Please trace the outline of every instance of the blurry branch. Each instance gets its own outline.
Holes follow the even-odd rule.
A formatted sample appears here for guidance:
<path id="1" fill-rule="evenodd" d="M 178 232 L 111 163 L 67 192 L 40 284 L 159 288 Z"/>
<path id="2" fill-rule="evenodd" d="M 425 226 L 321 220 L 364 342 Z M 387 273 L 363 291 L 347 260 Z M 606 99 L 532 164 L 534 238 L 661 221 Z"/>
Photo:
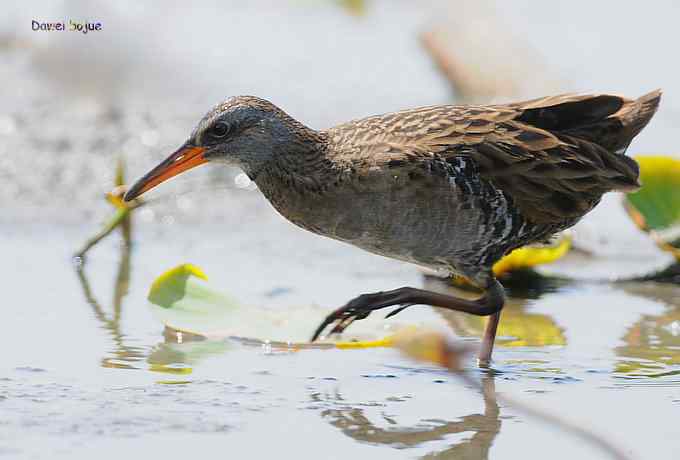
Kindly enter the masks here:
<path id="1" fill-rule="evenodd" d="M 514 94 L 517 90 L 509 79 L 505 81 L 505 87 L 500 87 L 495 83 L 490 84 L 483 79 L 474 78 L 477 70 L 465 65 L 458 56 L 452 55 L 447 39 L 437 29 L 424 32 L 421 36 L 421 43 L 443 75 L 447 78 L 454 92 L 459 95 L 463 100 L 490 99 L 499 94 Z"/>
<path id="2" fill-rule="evenodd" d="M 74 256 L 76 271 L 85 298 L 102 327 L 108 331 L 114 341 L 116 360 L 106 357 L 102 359 L 102 367 L 135 368 L 127 363 L 142 360 L 144 356 L 143 351 L 135 347 L 127 346 L 124 342 L 124 336 L 120 329 L 123 299 L 128 293 L 130 274 L 130 259 L 132 226 L 130 212 L 144 204 L 144 202 L 136 200 L 128 204 L 121 200 L 125 190 L 124 164 L 121 158 L 116 166 L 115 183 L 116 187 L 107 196 L 107 200 L 116 207 L 116 212 L 96 235 L 89 239 L 79 251 Z M 120 226 L 123 243 L 121 247 L 121 256 L 115 280 L 112 305 L 112 316 L 110 319 L 104 309 L 94 295 L 91 288 L 85 272 L 84 257 L 87 251 L 112 232 Z"/>
<path id="3" fill-rule="evenodd" d="M 115 206 L 116 210 L 115 214 L 108 220 L 100 231 L 86 241 L 82 248 L 75 253 L 74 257 L 78 258 L 82 261 L 87 252 L 94 246 L 107 236 L 114 230 L 120 226 L 124 242 L 129 245 L 131 238 L 131 233 L 132 225 L 130 215 L 131 212 L 147 203 L 138 198 L 129 203 L 123 201 L 122 197 L 125 192 L 125 173 L 123 160 L 119 159 L 116 169 L 115 182 L 115 187 L 112 192 L 108 193 L 106 197 L 109 202 Z"/>
<path id="4" fill-rule="evenodd" d="M 165 200 L 190 193 L 193 194 L 201 192 L 214 192 L 217 190 L 230 190 L 234 188 L 230 187 L 203 187 L 193 186 L 192 188 L 170 195 L 163 195 L 148 199 L 137 198 L 128 203 L 122 199 L 127 189 L 125 178 L 125 169 L 122 157 L 117 163 L 115 177 L 115 186 L 112 191 L 106 194 L 106 200 L 115 207 L 115 213 L 109 218 L 98 232 L 87 240 L 79 250 L 75 252 L 74 258 L 78 264 L 84 263 L 87 252 L 118 228 L 120 228 L 124 243 L 128 245 L 131 244 L 132 222 L 132 212 L 144 206 L 160 201 Z"/>
<path id="5" fill-rule="evenodd" d="M 420 36 L 421 44 L 451 85 L 459 100 L 470 103 L 496 101 L 509 98 L 553 92 L 560 87 L 559 82 L 551 77 L 545 64 L 529 44 L 512 33 L 511 29 L 499 19 L 494 6 L 488 2 L 463 2 L 449 1 L 451 12 Z"/>
<path id="6" fill-rule="evenodd" d="M 87 240 L 82 248 L 76 252 L 74 256 L 78 258 L 83 258 L 89 250 L 107 236 L 120 225 L 125 221 L 129 221 L 129 209 L 119 209 L 110 220 L 108 220 L 102 229 L 92 237 Z"/>
<path id="7" fill-rule="evenodd" d="M 466 356 L 471 351 L 469 346 L 452 344 L 441 333 L 424 331 L 414 332 L 412 330 L 395 337 L 395 347 L 414 360 L 436 364 L 445 368 L 455 375 L 467 385 L 474 388 L 483 393 L 485 389 L 478 381 L 465 371 L 462 365 Z M 528 415 L 571 434 L 596 447 L 607 453 L 612 458 L 618 460 L 631 460 L 631 458 L 617 446 L 577 424 L 569 422 L 550 412 L 535 408 L 509 397 L 497 394 L 496 399 L 499 403 L 507 405 Z"/>

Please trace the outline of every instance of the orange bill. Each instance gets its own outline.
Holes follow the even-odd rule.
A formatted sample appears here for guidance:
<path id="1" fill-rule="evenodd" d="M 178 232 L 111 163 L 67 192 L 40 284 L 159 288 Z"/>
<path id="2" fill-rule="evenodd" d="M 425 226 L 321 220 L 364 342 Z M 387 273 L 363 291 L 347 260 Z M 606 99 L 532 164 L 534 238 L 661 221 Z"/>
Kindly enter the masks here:
<path id="1" fill-rule="evenodd" d="M 127 192 L 124 197 L 125 202 L 132 200 L 161 183 L 183 172 L 207 162 L 207 159 L 203 156 L 205 148 L 185 144 L 134 184 Z"/>

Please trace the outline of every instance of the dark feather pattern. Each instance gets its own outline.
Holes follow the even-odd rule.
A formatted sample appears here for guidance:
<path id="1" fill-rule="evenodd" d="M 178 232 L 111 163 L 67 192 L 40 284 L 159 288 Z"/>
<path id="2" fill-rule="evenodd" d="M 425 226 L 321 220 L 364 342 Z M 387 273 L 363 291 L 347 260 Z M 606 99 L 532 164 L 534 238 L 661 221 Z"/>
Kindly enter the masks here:
<path id="1" fill-rule="evenodd" d="M 559 95 L 504 105 L 480 106 L 437 106 L 414 109 L 353 121 L 328 130 L 332 158 L 339 163 L 354 164 L 361 170 L 404 162 L 416 162 L 453 155 L 467 155 L 478 164 L 481 175 L 509 194 L 525 216 L 535 223 L 550 223 L 582 216 L 598 203 L 602 194 L 612 190 L 630 191 L 639 187 L 637 163 L 622 154 L 633 139 L 654 115 L 660 99 L 660 91 L 654 91 L 636 100 L 610 95 Z"/>

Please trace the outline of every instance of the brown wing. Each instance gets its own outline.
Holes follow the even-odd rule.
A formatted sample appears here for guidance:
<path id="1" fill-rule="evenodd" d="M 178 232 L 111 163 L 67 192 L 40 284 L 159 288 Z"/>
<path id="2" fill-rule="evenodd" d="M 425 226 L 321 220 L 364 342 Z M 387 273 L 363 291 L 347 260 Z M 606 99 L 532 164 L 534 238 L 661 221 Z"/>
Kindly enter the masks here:
<path id="1" fill-rule="evenodd" d="M 548 223 L 580 217 L 591 209 L 605 192 L 612 190 L 635 190 L 638 186 L 638 168 L 636 162 L 622 154 L 631 141 L 650 120 L 659 103 L 660 91 L 655 91 L 636 100 L 610 95 L 560 95 L 505 105 L 487 106 L 444 106 L 428 107 L 373 117 L 349 123 L 330 130 L 331 139 L 347 159 L 365 169 L 421 161 L 438 156 L 469 155 L 477 162 L 481 174 L 511 196 L 526 217 L 537 223 Z"/>
<path id="2" fill-rule="evenodd" d="M 538 223 L 551 222 L 566 218 L 578 218 L 590 210 L 599 200 L 602 194 L 612 190 L 630 191 L 639 188 L 639 170 L 636 162 L 623 154 L 632 140 L 650 120 L 658 106 L 661 92 L 655 91 L 636 100 L 611 95 L 567 96 L 551 97 L 508 106 L 518 111 L 518 115 L 512 121 L 503 123 L 504 129 L 502 134 L 474 146 L 476 153 L 472 155 L 480 165 L 480 172 L 510 194 L 526 216 Z"/>

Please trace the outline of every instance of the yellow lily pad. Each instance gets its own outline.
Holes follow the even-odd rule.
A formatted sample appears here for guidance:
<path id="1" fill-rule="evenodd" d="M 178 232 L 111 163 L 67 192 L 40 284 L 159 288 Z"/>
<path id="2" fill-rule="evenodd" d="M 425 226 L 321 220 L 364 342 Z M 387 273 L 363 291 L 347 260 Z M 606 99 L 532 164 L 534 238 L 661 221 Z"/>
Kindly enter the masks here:
<path id="1" fill-rule="evenodd" d="M 548 315 L 537 313 L 527 312 L 523 301 L 510 299 L 503 310 L 497 333 L 497 342 L 500 347 L 529 347 L 562 346 L 566 344 L 566 339 L 563 329 Z M 481 336 L 485 328 L 487 319 L 482 317 L 460 314 L 458 322 L 452 325 L 457 334 L 464 336 L 468 335 Z"/>
<path id="2" fill-rule="evenodd" d="M 560 259 L 566 255 L 571 248 L 572 240 L 570 233 L 562 233 L 560 236 L 554 239 L 549 243 L 528 245 L 514 250 L 496 263 L 493 267 L 494 275 L 501 276 L 506 273 L 517 270 L 531 268 L 541 265 L 552 263 Z"/>
<path id="3" fill-rule="evenodd" d="M 566 255 L 571 248 L 572 242 L 572 238 L 570 232 L 563 232 L 549 242 L 545 243 L 528 245 L 514 250 L 510 253 L 494 264 L 492 268 L 495 276 L 500 278 L 512 272 L 521 270 L 532 269 L 538 266 L 552 263 L 560 259 Z M 473 286 L 468 280 L 461 276 L 456 275 L 452 278 L 453 284 L 462 287 Z"/>

